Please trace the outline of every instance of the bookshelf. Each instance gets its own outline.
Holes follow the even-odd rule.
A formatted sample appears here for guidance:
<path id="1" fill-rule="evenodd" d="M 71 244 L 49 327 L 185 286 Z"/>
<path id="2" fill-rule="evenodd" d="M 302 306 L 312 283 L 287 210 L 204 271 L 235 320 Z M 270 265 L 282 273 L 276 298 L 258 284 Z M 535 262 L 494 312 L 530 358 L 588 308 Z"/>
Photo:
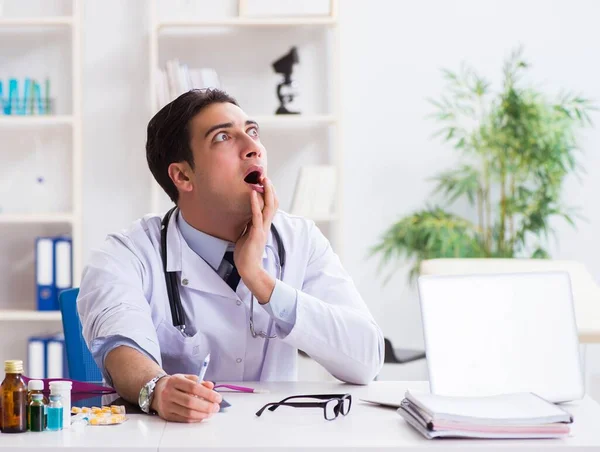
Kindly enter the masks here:
<path id="1" fill-rule="evenodd" d="M 41 311 L 8 309 L 6 310 L 0 310 L 0 321 L 14 321 L 27 322 L 31 321 L 36 322 L 61 322 L 62 319 L 59 311 Z"/>
<path id="2" fill-rule="evenodd" d="M 10 168 L 17 162 L 12 151 L 16 145 L 23 155 L 40 154 L 44 163 L 58 159 L 61 165 L 41 167 L 45 176 L 53 180 L 61 180 L 61 202 L 36 209 L 28 197 L 30 192 L 12 188 L 8 192 L 0 190 L 0 252 L 5 260 L 0 266 L 0 362 L 9 359 L 23 359 L 27 367 L 27 341 L 29 337 L 54 333 L 62 331 L 61 315 L 59 311 L 36 311 L 36 304 L 34 239 L 41 235 L 69 234 L 72 238 L 73 270 L 73 285 L 78 286 L 82 268 L 82 176 L 83 152 L 82 147 L 81 72 L 81 14 L 82 0 L 65 0 L 49 3 L 24 1 L 11 3 L 13 9 L 0 16 L 0 55 L 4 64 L 0 66 L 0 75 L 4 80 L 13 74 L 21 78 L 28 76 L 36 78 L 46 73 L 52 82 L 57 107 L 53 114 L 34 116 L 0 115 L 0 155 L 4 168 Z M 53 196 L 55 185 L 50 184 L 46 189 L 48 196 Z M 34 17 L 29 15 L 37 8 L 47 9 Z M 61 10 L 53 14 L 48 12 L 47 7 Z M 6 197 L 17 200 L 5 206 Z M 35 141 L 35 149 L 29 145 Z"/>
<path id="3" fill-rule="evenodd" d="M 68 213 L 60 214 L 62 213 L 50 214 L 37 214 L 34 213 L 30 214 L 4 214 L 0 215 L 0 224 L 72 224 L 75 222 L 72 214 Z"/>
<path id="4" fill-rule="evenodd" d="M 162 31 L 171 28 L 217 27 L 278 27 L 301 26 L 337 26 L 337 21 L 335 17 L 326 17 L 288 18 L 284 17 L 278 18 L 258 18 L 232 17 L 232 18 L 208 20 L 167 20 L 157 22 L 157 30 Z"/>
<path id="5" fill-rule="evenodd" d="M 6 18 L 0 17 L 0 27 L 6 28 L 9 27 L 25 27 L 66 26 L 72 26 L 75 24 L 76 20 L 75 16 L 57 16 L 55 17 L 28 17 Z M 79 0 L 71 0 L 75 2 Z"/>
<path id="6" fill-rule="evenodd" d="M 74 122 L 74 117 L 71 115 L 60 115 L 38 116 L 26 116 L 9 115 L 5 116 L 0 116 L 0 132 L 3 127 L 28 126 L 33 127 L 40 126 L 71 126 Z"/>
<path id="7" fill-rule="evenodd" d="M 159 108 L 156 93 L 157 79 L 156 70 L 164 67 L 166 60 L 177 58 L 183 63 L 187 62 L 191 52 L 195 52 L 200 63 L 215 69 L 220 77 L 243 70 L 246 78 L 254 82 L 262 77 L 275 76 L 269 64 L 296 44 L 295 37 L 301 41 L 299 52 L 317 49 L 318 58 L 308 58 L 307 66 L 329 66 L 324 80 L 320 79 L 318 70 L 311 73 L 314 87 L 328 103 L 327 108 L 308 108 L 297 115 L 279 115 L 267 113 L 275 108 L 255 107 L 259 103 L 243 98 L 246 91 L 259 91 L 266 97 L 275 99 L 275 83 L 266 79 L 263 84 L 243 88 L 239 76 L 235 83 L 223 83 L 222 88 L 238 100 L 241 106 L 261 127 L 261 135 L 269 156 L 269 175 L 276 187 L 282 209 L 289 212 L 299 171 L 300 159 L 294 155 L 297 148 L 318 163 L 332 164 L 336 170 L 336 191 L 333 214 L 313 219 L 329 239 L 341 259 L 343 255 L 341 239 L 342 197 L 342 174 L 343 160 L 340 128 L 341 122 L 340 101 L 338 0 L 322 0 L 328 10 L 326 14 L 295 16 L 263 16 L 249 13 L 249 0 L 238 0 L 228 3 L 233 6 L 226 16 L 202 10 L 200 14 L 181 17 L 161 17 L 160 0 L 152 0 L 150 15 L 149 63 L 152 116 Z M 259 73 L 252 73 L 244 64 L 244 56 L 239 62 L 233 55 L 229 63 L 213 57 L 219 51 L 211 52 L 209 46 L 229 46 L 241 43 L 236 55 L 241 55 L 254 39 L 257 51 L 266 55 Z M 169 208 L 170 202 L 159 186 L 151 179 L 151 211 L 160 214 Z M 322 138 L 325 145 L 311 143 L 309 138 L 314 135 Z M 196 48 L 195 44 L 203 44 L 205 48 Z M 277 150 L 290 147 L 284 153 Z M 178 45 L 184 39 L 186 44 Z"/>

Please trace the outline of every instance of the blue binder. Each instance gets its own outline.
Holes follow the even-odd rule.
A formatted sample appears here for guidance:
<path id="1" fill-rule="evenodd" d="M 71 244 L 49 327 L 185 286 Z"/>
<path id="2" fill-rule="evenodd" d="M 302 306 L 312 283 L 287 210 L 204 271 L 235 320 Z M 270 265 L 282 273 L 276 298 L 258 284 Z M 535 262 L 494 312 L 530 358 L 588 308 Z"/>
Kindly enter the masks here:
<path id="1" fill-rule="evenodd" d="M 12 78 L 9 79 L 8 96 L 8 104 L 5 108 L 5 114 L 17 114 L 18 106 L 19 108 L 18 102 L 19 98 L 18 87 L 18 83 L 17 79 Z"/>
<path id="2" fill-rule="evenodd" d="M 3 83 L 1 79 L 0 81 L 0 115 L 8 114 L 7 108 L 5 105 L 4 96 Z"/>
<path id="3" fill-rule="evenodd" d="M 54 238 L 50 237 L 37 237 L 35 244 L 35 255 L 36 261 L 35 270 L 37 301 L 37 309 L 43 311 L 54 310 L 58 309 L 58 301 L 55 285 L 55 278 Z"/>
<path id="4" fill-rule="evenodd" d="M 58 237 L 55 237 L 53 241 L 54 265 L 54 280 L 56 296 L 56 300 L 54 300 L 54 309 L 58 310 L 59 308 L 58 297 L 62 291 L 72 288 L 73 275 L 72 260 L 72 239 L 67 236 L 62 236 Z"/>
<path id="5" fill-rule="evenodd" d="M 44 311 L 53 310 L 59 310 L 58 300 L 58 296 L 61 291 L 68 289 L 72 287 L 72 238 L 65 236 L 60 236 L 56 237 L 38 237 L 36 240 L 36 271 L 37 305 L 38 310 Z"/>

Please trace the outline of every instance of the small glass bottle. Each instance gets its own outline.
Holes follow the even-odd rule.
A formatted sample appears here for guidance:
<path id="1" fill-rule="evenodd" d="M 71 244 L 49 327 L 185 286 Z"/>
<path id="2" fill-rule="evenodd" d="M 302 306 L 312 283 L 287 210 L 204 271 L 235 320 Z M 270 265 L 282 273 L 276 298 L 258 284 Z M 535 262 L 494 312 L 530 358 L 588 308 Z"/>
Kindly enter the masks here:
<path id="1" fill-rule="evenodd" d="M 27 426 L 29 431 L 31 423 L 30 418 L 30 406 L 33 399 L 33 395 L 37 394 L 41 394 L 43 396 L 42 399 L 45 405 L 49 404 L 48 403 L 48 399 L 43 395 L 44 383 L 42 380 L 30 380 L 28 383 L 28 387 L 27 410 Z"/>
<path id="2" fill-rule="evenodd" d="M 50 401 L 47 407 L 47 425 L 46 429 L 49 431 L 55 431 L 62 430 L 63 426 L 63 407 L 61 401 L 61 396 L 58 394 L 50 394 Z"/>
<path id="3" fill-rule="evenodd" d="M 30 417 L 29 430 L 33 432 L 41 432 L 45 430 L 45 412 L 46 406 L 43 401 L 43 394 L 33 394 L 31 404 L 30 402 L 29 409 Z"/>
<path id="4" fill-rule="evenodd" d="M 23 364 L 22 360 L 7 360 L 5 363 L 5 372 L 6 374 L 1 386 L 2 410 L 1 428 L 3 433 L 19 433 L 26 432 L 27 428 L 27 388 L 22 378 L 23 368 Z"/>

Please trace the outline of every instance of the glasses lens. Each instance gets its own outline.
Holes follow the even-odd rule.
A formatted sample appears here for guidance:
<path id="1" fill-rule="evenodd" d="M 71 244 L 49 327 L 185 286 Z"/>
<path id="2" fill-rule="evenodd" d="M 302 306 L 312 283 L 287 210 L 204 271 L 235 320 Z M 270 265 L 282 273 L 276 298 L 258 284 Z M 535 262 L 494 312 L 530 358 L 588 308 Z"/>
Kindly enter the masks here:
<path id="1" fill-rule="evenodd" d="M 336 418 L 338 414 L 339 410 L 338 405 L 339 401 L 336 399 L 332 399 L 327 402 L 325 406 L 325 418 L 328 420 L 332 420 Z"/>
<path id="2" fill-rule="evenodd" d="M 346 396 L 342 399 L 341 404 L 342 402 L 341 408 L 341 412 L 343 415 L 347 415 L 350 410 L 351 406 L 351 398 L 348 396 Z"/>

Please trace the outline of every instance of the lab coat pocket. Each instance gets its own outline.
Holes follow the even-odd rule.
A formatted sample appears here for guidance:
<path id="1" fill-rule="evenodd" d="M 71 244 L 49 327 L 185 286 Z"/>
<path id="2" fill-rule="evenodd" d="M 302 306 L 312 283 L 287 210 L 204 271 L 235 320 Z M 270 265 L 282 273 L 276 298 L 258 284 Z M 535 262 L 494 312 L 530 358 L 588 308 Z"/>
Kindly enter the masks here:
<path id="1" fill-rule="evenodd" d="M 198 332 L 192 336 L 185 336 L 176 328 L 165 320 L 158 325 L 157 331 L 160 344 L 163 369 L 170 374 L 178 373 L 198 375 L 203 361 L 210 350 L 208 339 L 204 333 Z"/>

